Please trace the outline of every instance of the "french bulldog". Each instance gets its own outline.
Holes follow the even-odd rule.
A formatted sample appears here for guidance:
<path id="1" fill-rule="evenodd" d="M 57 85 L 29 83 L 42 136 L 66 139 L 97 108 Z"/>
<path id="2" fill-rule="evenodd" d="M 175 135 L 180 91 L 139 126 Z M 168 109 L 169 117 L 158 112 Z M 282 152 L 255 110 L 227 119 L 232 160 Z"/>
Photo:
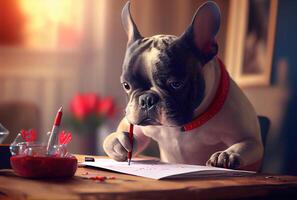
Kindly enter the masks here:
<path id="1" fill-rule="evenodd" d="M 220 10 L 214 2 L 207 2 L 198 8 L 191 23 L 183 34 L 178 37 L 170 35 L 157 35 L 150 37 L 142 37 L 130 13 L 130 1 L 122 9 L 122 24 L 128 36 L 127 48 L 122 69 L 121 82 L 128 98 L 128 102 L 125 112 L 125 116 L 121 121 L 116 131 L 107 136 L 103 145 L 105 151 L 108 156 L 118 161 L 127 161 L 127 152 L 133 150 L 134 157 L 147 147 L 152 138 L 158 143 L 161 161 L 172 163 L 197 164 L 234 169 L 259 170 L 263 155 L 263 150 L 258 119 L 253 107 L 242 91 L 229 76 L 222 63 L 217 56 L 218 46 L 215 38 L 220 26 Z M 134 145 L 132 149 L 127 131 L 130 124 L 134 124 Z"/>

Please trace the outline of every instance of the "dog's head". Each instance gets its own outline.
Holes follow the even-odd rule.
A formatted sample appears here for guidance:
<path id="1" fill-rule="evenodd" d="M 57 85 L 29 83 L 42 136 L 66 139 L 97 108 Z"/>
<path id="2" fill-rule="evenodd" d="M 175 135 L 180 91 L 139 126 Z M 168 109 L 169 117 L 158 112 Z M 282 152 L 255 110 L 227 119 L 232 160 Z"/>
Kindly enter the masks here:
<path id="1" fill-rule="evenodd" d="M 128 40 L 121 78 L 121 82 L 128 98 L 128 103 L 126 109 L 126 117 L 130 123 L 141 125 L 153 125 L 180 126 L 190 121 L 193 117 L 193 112 L 200 104 L 204 96 L 204 79 L 201 70 L 203 66 L 217 54 L 218 48 L 215 38 L 220 26 L 220 11 L 216 4 L 212 2 L 208 2 L 202 5 L 196 12 L 190 25 L 184 33 L 179 37 L 168 35 L 158 35 L 150 37 L 142 37 L 137 28 L 130 14 L 130 3 L 128 2 L 123 9 L 122 14 L 122 22 L 125 30 L 128 36 Z"/>

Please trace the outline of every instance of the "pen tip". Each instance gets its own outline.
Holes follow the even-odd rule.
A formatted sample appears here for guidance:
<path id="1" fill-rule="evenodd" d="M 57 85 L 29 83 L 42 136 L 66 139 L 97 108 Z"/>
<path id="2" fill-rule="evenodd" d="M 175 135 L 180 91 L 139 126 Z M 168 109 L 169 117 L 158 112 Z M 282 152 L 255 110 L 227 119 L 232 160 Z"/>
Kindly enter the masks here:
<path id="1" fill-rule="evenodd" d="M 58 111 L 61 112 L 63 110 L 63 106 L 62 105 Z"/>
<path id="2" fill-rule="evenodd" d="M 131 159 L 128 159 L 128 165 L 130 166 Z"/>

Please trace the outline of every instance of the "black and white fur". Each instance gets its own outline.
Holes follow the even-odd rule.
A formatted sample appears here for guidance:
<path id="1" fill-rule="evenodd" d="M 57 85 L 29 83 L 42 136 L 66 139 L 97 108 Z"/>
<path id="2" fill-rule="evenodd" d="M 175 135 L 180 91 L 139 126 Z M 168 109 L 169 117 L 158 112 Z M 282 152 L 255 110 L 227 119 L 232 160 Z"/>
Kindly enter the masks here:
<path id="1" fill-rule="evenodd" d="M 204 125 L 200 127 L 187 132 L 181 132 L 180 126 L 191 121 L 197 116 L 205 111 L 214 98 L 220 79 L 220 68 L 216 56 L 218 48 L 215 38 L 220 26 L 220 12 L 216 4 L 212 2 L 207 2 L 200 7 L 195 14 L 192 22 L 185 32 L 179 37 L 168 35 L 158 35 L 150 37 L 142 37 L 137 28 L 131 16 L 128 2 L 123 9 L 122 16 L 123 25 L 128 35 L 128 40 L 121 78 L 121 82 L 127 94 L 128 102 L 126 109 L 126 115 L 119 125 L 117 131 L 109 135 L 104 142 L 104 148 L 106 153 L 115 160 L 122 161 L 127 160 L 127 152 L 132 149 L 127 134 L 129 123 L 135 124 L 135 138 L 134 155 L 140 153 L 152 139 L 158 142 L 162 161 L 176 163 L 199 164 L 206 164 L 219 167 L 248 169 L 257 170 L 260 165 L 263 154 L 263 148 L 256 114 L 251 104 L 234 81 L 230 80 L 229 94 L 221 111 Z"/>

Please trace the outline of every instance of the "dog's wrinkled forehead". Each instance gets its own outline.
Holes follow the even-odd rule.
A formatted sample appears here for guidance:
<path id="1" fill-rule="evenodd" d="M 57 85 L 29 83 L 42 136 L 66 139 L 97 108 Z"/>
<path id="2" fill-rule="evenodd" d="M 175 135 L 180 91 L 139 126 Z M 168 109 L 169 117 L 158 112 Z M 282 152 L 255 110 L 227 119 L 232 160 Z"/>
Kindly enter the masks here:
<path id="1" fill-rule="evenodd" d="M 152 71 L 156 63 L 160 62 L 160 56 L 169 46 L 177 37 L 170 35 L 155 35 L 157 36 L 148 37 L 140 39 L 134 43 L 127 49 L 123 66 L 123 72 L 125 72 L 122 77 L 126 79 L 129 78 L 124 74 L 129 74 L 130 79 L 131 75 L 147 80 L 151 78 L 146 76 L 152 75 Z"/>
<path id="2" fill-rule="evenodd" d="M 170 36 L 166 35 L 166 36 L 159 35 L 148 38 L 143 38 L 140 33 L 130 13 L 130 2 L 127 2 L 122 11 L 122 23 L 128 38 L 126 55 L 124 63 L 124 67 L 130 66 L 136 62 L 138 57 L 145 56 L 147 61 L 152 62 L 157 59 L 161 49 L 166 49 L 173 40 L 177 40 L 176 45 L 164 54 L 165 59 L 169 53 L 169 59 L 174 62 L 178 61 L 182 64 L 181 60 L 176 58 L 176 54 L 180 54 L 179 58 L 185 57 L 190 50 L 200 61 L 202 65 L 203 65 L 213 58 L 218 53 L 218 46 L 215 38 L 219 30 L 220 24 L 220 12 L 218 6 L 213 2 L 207 2 L 198 8 L 190 24 L 183 34 L 178 37 Z M 187 50 L 183 52 L 181 47 L 186 47 Z"/>
<path id="3" fill-rule="evenodd" d="M 194 74 L 190 71 L 196 71 L 216 55 L 218 50 L 218 46 L 215 37 L 219 29 L 220 23 L 220 10 L 214 2 L 207 2 L 200 6 L 196 12 L 191 23 L 183 34 L 178 37 L 167 35 L 158 35 L 151 37 L 144 38 L 140 33 L 130 13 L 130 2 L 127 2 L 122 11 L 122 23 L 128 37 L 127 48 L 123 66 L 123 73 L 121 77 L 122 83 L 127 82 L 133 88 L 141 88 L 143 89 L 150 88 L 150 82 L 154 80 L 153 75 L 158 74 L 157 78 L 163 77 L 164 79 L 170 75 L 174 78 L 182 78 L 187 74 Z M 154 73 L 155 68 L 159 73 Z M 195 70 L 193 66 L 199 66 L 195 68 Z"/>

